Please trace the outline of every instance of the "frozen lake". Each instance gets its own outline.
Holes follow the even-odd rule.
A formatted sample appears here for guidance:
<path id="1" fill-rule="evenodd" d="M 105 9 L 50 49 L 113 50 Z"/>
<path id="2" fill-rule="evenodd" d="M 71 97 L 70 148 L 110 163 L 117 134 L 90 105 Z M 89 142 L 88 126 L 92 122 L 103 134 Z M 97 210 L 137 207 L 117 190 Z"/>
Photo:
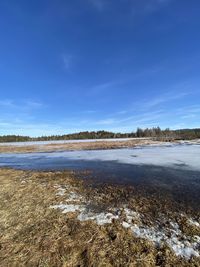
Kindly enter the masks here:
<path id="1" fill-rule="evenodd" d="M 130 184 L 136 186 L 143 186 L 150 190 L 163 190 L 179 201 L 179 198 L 200 208 L 200 145 L 188 144 L 170 144 L 166 145 L 158 146 L 155 145 L 124 149 L 105 150 L 73 151 L 42 153 L 12 154 L 0 154 L 0 167 L 12 167 L 20 169 L 43 170 L 61 170 L 66 169 L 83 170 L 87 169 L 92 170 L 93 174 L 90 178 L 94 179 L 97 182 L 110 183 Z"/>
<path id="2" fill-rule="evenodd" d="M 121 164 L 136 165 L 147 165 L 167 167 L 184 170 L 189 170 L 200 171 L 200 145 L 184 144 L 165 144 L 160 146 L 156 145 L 151 145 L 139 147 L 122 149 L 102 150 L 92 150 L 70 151 L 65 151 L 49 152 L 13 154 L 10 153 L 0 154 L 0 166 L 8 166 L 19 167 L 27 169 L 58 169 L 68 167 L 72 164 L 74 166 L 84 165 L 87 163 L 92 165 L 94 161 L 103 162 L 113 162 Z"/>

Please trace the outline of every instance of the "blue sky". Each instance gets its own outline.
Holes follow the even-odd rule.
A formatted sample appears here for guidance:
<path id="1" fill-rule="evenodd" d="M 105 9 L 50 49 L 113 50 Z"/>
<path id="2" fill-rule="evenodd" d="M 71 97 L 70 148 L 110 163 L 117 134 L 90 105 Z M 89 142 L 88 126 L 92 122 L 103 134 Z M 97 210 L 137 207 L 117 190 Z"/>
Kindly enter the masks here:
<path id="1" fill-rule="evenodd" d="M 196 0 L 87 0 L 37 0 L 33 1 L 19 0 L 1 0 L 0 6 L 0 134 L 41 135 L 61 134 L 86 130 L 106 130 L 126 132 L 134 130 L 138 127 L 150 127 L 155 126 L 175 128 L 185 128 L 200 127 L 200 2 Z"/>

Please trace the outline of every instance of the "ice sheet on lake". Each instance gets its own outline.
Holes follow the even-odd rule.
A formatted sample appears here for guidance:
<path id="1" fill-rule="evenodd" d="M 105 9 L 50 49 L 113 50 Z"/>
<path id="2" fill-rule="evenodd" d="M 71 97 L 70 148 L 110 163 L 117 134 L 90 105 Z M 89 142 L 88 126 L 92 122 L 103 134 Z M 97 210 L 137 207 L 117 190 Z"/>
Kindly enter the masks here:
<path id="1" fill-rule="evenodd" d="M 200 172 L 200 146 L 196 145 L 187 146 L 179 145 L 180 146 L 154 147 L 149 147 L 130 149 L 103 150 L 93 151 L 84 151 L 64 152 L 61 156 L 68 158 L 72 160 L 78 160 L 101 161 L 115 161 L 121 163 L 139 165 L 143 164 L 147 165 L 164 166 L 168 166 L 176 168 L 181 168 L 199 170 Z M 49 157 L 59 157 L 58 153 L 54 153 Z"/>
<path id="2" fill-rule="evenodd" d="M 200 145 L 177 145 L 157 146 L 153 147 L 151 146 L 139 148 L 117 149 L 110 150 L 70 151 L 61 152 L 45 153 L 12 154 L 0 154 L 0 165 L 9 166 L 11 165 L 11 159 L 14 167 L 14 163 L 21 159 L 28 160 L 30 159 L 33 164 L 35 159 L 36 160 L 40 159 L 45 161 L 47 164 L 49 159 L 53 165 L 55 159 L 55 164 L 59 164 L 59 160 L 66 160 L 70 160 L 75 161 L 79 160 L 86 161 L 114 161 L 120 163 L 126 164 L 141 165 L 149 165 L 169 167 L 181 169 L 186 169 L 200 171 Z"/>

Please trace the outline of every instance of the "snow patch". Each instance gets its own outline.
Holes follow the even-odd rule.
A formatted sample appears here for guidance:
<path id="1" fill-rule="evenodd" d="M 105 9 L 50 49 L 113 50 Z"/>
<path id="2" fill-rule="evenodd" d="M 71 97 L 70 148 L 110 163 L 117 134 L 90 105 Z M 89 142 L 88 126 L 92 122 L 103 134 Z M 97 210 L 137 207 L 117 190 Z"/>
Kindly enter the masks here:
<path id="1" fill-rule="evenodd" d="M 142 222 L 142 216 L 137 212 L 132 210 L 125 207 L 118 209 L 111 209 L 106 212 L 96 212 L 92 211 L 88 208 L 88 204 L 82 202 L 79 204 L 83 197 L 80 195 L 72 191 L 70 191 L 66 202 L 73 202 L 69 204 L 65 204 L 61 203 L 57 205 L 50 206 L 50 208 L 59 209 L 65 214 L 73 212 L 78 212 L 77 219 L 82 222 L 89 221 L 95 221 L 99 225 L 111 224 L 115 220 L 121 221 L 122 226 L 126 229 L 130 229 L 135 236 L 139 238 L 143 238 L 153 242 L 156 246 L 160 246 L 164 243 L 168 245 L 174 252 L 178 256 L 184 257 L 189 260 L 192 256 L 199 257 L 200 236 L 188 237 L 183 234 L 179 226 L 176 222 L 170 221 L 170 226 L 160 229 L 159 225 L 155 225 L 154 227 L 150 227 L 146 225 Z M 189 222 L 197 225 L 199 224 L 195 221 L 190 218 Z"/>
<path id="2" fill-rule="evenodd" d="M 88 212 L 90 213 L 84 212 L 83 212 L 79 214 L 77 218 L 81 221 L 85 221 L 92 220 L 96 221 L 96 222 L 98 225 L 111 224 L 114 218 L 115 219 L 119 219 L 119 216 L 118 215 L 114 215 L 111 213 L 110 212 L 106 213 L 102 212 L 103 213 L 94 213 Z"/>
<path id="3" fill-rule="evenodd" d="M 193 256 L 198 257 L 200 256 L 198 251 L 197 249 L 199 245 L 197 242 L 195 242 L 193 243 L 188 241 L 185 236 L 182 237 L 184 238 L 180 241 L 177 236 L 173 235 L 172 237 L 167 240 L 166 241 L 167 237 L 165 235 L 165 240 L 166 242 L 171 248 L 177 256 L 181 256 L 187 258 L 185 259 L 189 259 Z"/>
<path id="4" fill-rule="evenodd" d="M 123 220 L 122 225 L 124 228 L 130 228 L 131 226 L 132 225 L 128 223 L 124 221 Z"/>
<path id="5" fill-rule="evenodd" d="M 127 208 L 124 208 L 124 212 L 126 216 L 127 221 L 130 225 L 131 224 L 133 220 L 140 220 L 141 216 L 140 214 Z"/>
<path id="6" fill-rule="evenodd" d="M 80 205 L 70 204 L 64 204 L 60 203 L 62 204 L 54 205 L 50 206 L 50 208 L 55 209 L 61 209 L 62 211 L 62 213 L 76 212 L 79 211 L 79 212 L 85 209 L 84 206 Z"/>
<path id="7" fill-rule="evenodd" d="M 157 228 L 159 227 L 149 227 L 144 225 L 138 226 L 139 225 L 133 223 L 134 219 L 139 217 L 140 218 L 139 214 L 135 213 L 130 210 L 126 209 L 125 211 L 126 217 L 126 221 L 122 221 L 122 226 L 127 229 L 129 227 L 136 237 L 147 239 L 151 241 L 156 245 L 159 246 L 163 243 L 165 242 L 174 252 L 177 256 L 186 257 L 184 258 L 189 259 L 193 256 L 198 257 L 200 256 L 198 249 L 200 245 L 200 238 L 199 236 L 195 236 L 195 241 L 190 240 L 193 238 L 189 237 L 186 237 L 181 231 L 178 224 L 174 222 L 170 222 L 171 228 L 167 228 L 162 230 L 162 231 Z"/>
<path id="8" fill-rule="evenodd" d="M 188 219 L 188 223 L 192 226 L 200 227 L 200 223 L 199 223 L 196 221 L 192 219 Z"/>
<path id="9" fill-rule="evenodd" d="M 66 189 L 61 187 L 59 189 L 58 187 L 58 192 L 55 194 L 58 196 L 64 196 L 66 192 Z"/>
<path id="10" fill-rule="evenodd" d="M 78 193 L 72 192 L 70 192 L 68 196 L 67 201 L 79 201 L 83 200 L 83 197 L 82 196 L 77 194 Z"/>

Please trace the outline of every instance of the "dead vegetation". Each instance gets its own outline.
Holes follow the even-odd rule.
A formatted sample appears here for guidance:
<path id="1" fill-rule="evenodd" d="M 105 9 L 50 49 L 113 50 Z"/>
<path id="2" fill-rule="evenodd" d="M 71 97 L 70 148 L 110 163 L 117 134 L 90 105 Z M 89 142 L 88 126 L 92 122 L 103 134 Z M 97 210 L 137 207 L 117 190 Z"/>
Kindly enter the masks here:
<path id="1" fill-rule="evenodd" d="M 154 141 L 150 139 L 132 139 L 134 140 L 115 141 L 109 140 L 111 141 L 107 141 L 85 142 L 77 142 L 71 143 L 53 144 L 35 145 L 13 146 L 6 145 L 2 146 L 0 146 L 0 153 L 22 153 L 41 152 L 62 151 L 69 150 L 73 151 L 74 150 L 89 150 L 108 149 L 112 149 L 123 148 L 132 147 L 140 145 L 157 144 L 161 143 L 158 141 Z"/>
<path id="2" fill-rule="evenodd" d="M 147 215 L 146 219 L 150 224 L 156 212 L 155 207 L 158 206 L 157 215 L 162 214 L 165 209 L 169 209 L 168 213 L 170 214 L 170 205 L 167 200 L 164 207 L 162 201 L 143 197 L 133 188 L 128 188 L 107 186 L 96 188 L 76 178 L 74 172 L 42 172 L 20 171 L 8 169 L 0 169 L 0 266 L 4 267 L 11 266 L 59 266 L 71 267 L 80 266 L 142 266 L 199 266 L 200 262 L 199 258 L 192 258 L 188 261 L 175 256 L 168 246 L 155 247 L 150 241 L 134 237 L 131 231 L 123 228 L 119 222 L 114 220 L 112 224 L 101 226 L 92 221 L 82 222 L 78 221 L 74 213 L 64 214 L 58 210 L 50 209 L 50 205 L 64 201 L 64 196 L 56 194 L 58 185 L 68 189 L 69 185 L 74 188 L 75 192 L 80 193 L 87 199 L 93 200 L 94 208 L 100 207 L 105 210 L 107 206 L 117 207 L 119 203 L 127 205 Z"/>

